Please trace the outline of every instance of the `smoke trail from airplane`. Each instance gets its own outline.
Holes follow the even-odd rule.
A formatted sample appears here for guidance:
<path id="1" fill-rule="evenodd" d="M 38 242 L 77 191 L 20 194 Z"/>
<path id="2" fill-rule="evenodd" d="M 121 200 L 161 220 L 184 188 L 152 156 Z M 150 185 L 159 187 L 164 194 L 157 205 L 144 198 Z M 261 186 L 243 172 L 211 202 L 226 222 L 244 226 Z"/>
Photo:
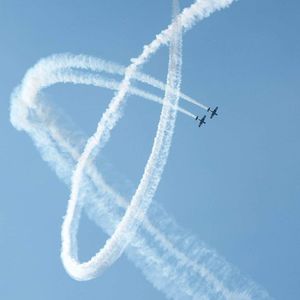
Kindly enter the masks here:
<path id="1" fill-rule="evenodd" d="M 53 85 L 59 82 L 77 84 L 82 84 L 91 85 L 117 91 L 121 82 L 116 80 L 102 76 L 99 74 L 94 72 L 94 67 L 92 72 L 88 65 L 84 65 L 87 71 L 74 70 L 74 66 L 82 59 L 82 55 L 77 56 L 67 55 L 56 55 L 45 59 L 40 62 L 45 67 L 53 63 L 62 62 L 63 68 L 53 70 L 53 74 L 45 74 L 48 78 L 47 86 Z M 128 91 L 129 95 L 134 95 L 163 105 L 163 98 L 160 97 L 152 93 L 147 92 L 139 88 L 134 87 L 130 87 Z M 161 82 L 147 75 L 140 73 L 140 76 L 136 77 L 136 80 L 141 81 L 159 89 L 165 91 L 165 85 Z M 198 106 L 202 108 L 206 107 L 192 98 L 181 93 L 180 95 L 182 99 Z M 195 118 L 194 114 L 178 106 L 175 109 L 179 112 L 189 117 Z M 97 63 L 97 58 L 92 59 Z M 98 69 L 98 72 L 104 71 Z"/>
<path id="2" fill-rule="evenodd" d="M 211 279 L 219 281 L 218 285 L 222 284 L 227 296 L 230 290 L 232 295 L 240 295 L 235 299 L 271 299 L 252 282 L 244 278 L 212 249 L 180 229 L 161 207 L 158 203 L 154 202 L 151 207 L 140 229 L 126 251 L 127 256 L 138 266 L 153 285 L 173 299 L 185 299 L 192 296 L 196 299 L 201 299 L 205 296 L 209 299 L 234 299 L 233 296 L 221 297 L 222 293 L 217 294 L 211 286 Z M 64 119 L 60 112 L 49 107 L 44 100 L 36 109 L 31 111 L 30 126 L 30 135 L 39 149 L 45 161 L 47 161 L 61 179 L 69 186 L 71 175 L 80 154 L 85 140 L 76 130 L 63 128 L 57 120 Z M 128 205 L 128 201 L 109 186 L 101 175 L 93 165 L 89 165 L 86 170 L 85 178 L 87 182 L 86 192 L 83 198 L 88 216 L 98 224 L 107 234 L 111 235 Z M 15 97 L 12 108 L 12 114 L 16 115 L 20 106 Z M 241 296 L 248 294 L 248 298 Z M 64 126 L 71 127 L 70 123 Z"/>
<path id="3" fill-rule="evenodd" d="M 122 110 L 125 102 L 125 97 L 130 85 L 131 78 L 138 66 L 146 62 L 147 56 L 142 59 L 145 48 L 141 56 L 126 69 L 123 81 L 121 82 L 120 87 L 98 124 L 96 132 L 89 138 L 75 168 L 72 178 L 71 193 L 67 210 L 62 227 L 62 248 L 61 255 L 63 264 L 71 276 L 79 280 L 87 280 L 95 277 L 116 261 L 121 255 L 134 235 L 145 215 L 157 188 L 167 159 L 176 118 L 176 111 L 169 105 L 163 105 L 157 131 L 149 158 L 140 182 L 124 215 L 120 222 L 116 227 L 115 231 L 100 250 L 87 262 L 80 263 L 77 258 L 77 232 L 82 206 L 79 201 L 79 194 L 81 186 L 81 181 L 85 166 L 97 148 L 103 148 L 109 138 L 111 131 L 121 117 Z M 167 80 L 167 85 L 163 102 L 169 103 L 176 107 L 179 98 L 181 57 L 181 42 L 178 36 L 182 27 L 178 25 L 178 18 L 174 27 L 173 25 L 174 39 L 171 39 L 169 65 Z"/>
<path id="4" fill-rule="evenodd" d="M 164 234 L 150 224 L 145 215 L 157 187 L 168 154 L 175 123 L 180 84 L 181 48 L 181 29 L 189 29 L 196 20 L 207 16 L 213 11 L 227 5 L 233 1 L 201 1 L 202 5 L 192 5 L 190 10 L 184 10 L 165 31 L 158 35 L 156 40 L 144 48 L 143 53 L 126 69 L 124 79 L 121 83 L 117 94 L 113 99 L 98 126 L 96 135 L 89 139 L 81 157 L 74 149 L 74 145 L 68 143 L 68 138 L 62 143 L 58 129 L 47 129 L 51 121 L 44 127 L 38 120 L 44 113 L 41 104 L 37 103 L 39 90 L 63 76 L 63 72 L 52 73 L 53 79 L 43 76 L 50 71 L 41 64 L 27 73 L 22 85 L 13 96 L 11 119 L 16 128 L 25 130 L 33 137 L 45 160 L 51 163 L 61 177 L 70 178 L 74 165 L 78 162 L 72 181 L 76 191 L 72 191 L 62 232 L 63 243 L 62 258 L 65 266 L 70 275 L 79 280 L 86 280 L 100 273 L 122 254 L 127 245 L 128 254 L 152 283 L 172 298 L 217 299 L 267 299 L 263 292 L 247 281 L 242 286 L 227 281 L 234 280 L 234 271 L 214 253 L 203 246 L 185 239 L 185 245 L 193 246 L 195 253 L 190 253 L 184 245 L 182 251 L 175 249 L 176 239 L 171 232 Z M 94 147 L 103 147 L 108 140 L 110 132 L 120 118 L 125 95 L 131 90 L 130 82 L 137 69 L 162 45 L 170 42 L 170 57 L 167 84 L 159 126 L 152 151 L 143 177 L 135 195 L 128 206 L 110 189 L 99 190 L 99 184 L 89 172 L 93 168 L 90 154 L 95 155 Z M 76 234 L 79 224 L 79 217 L 83 205 L 87 205 L 88 214 L 111 235 L 111 239 L 103 246 L 110 250 L 105 253 L 101 251 L 87 263 L 78 264 Z M 118 207 L 127 208 L 124 216 L 112 208 L 113 202 L 124 203 Z M 172 223 L 169 218 L 161 218 L 157 225 L 166 231 L 164 221 Z M 166 216 L 163 211 L 156 208 L 154 216 Z M 106 210 L 95 210 L 95 207 L 102 207 L 102 202 L 109 206 Z M 260 298 L 253 296 L 258 289 Z M 46 109 L 45 120 L 50 116 Z M 103 216 L 104 211 L 110 218 Z M 36 119 L 31 117 L 34 111 Z M 154 239 L 150 244 L 149 237 Z M 98 181 L 103 179 L 98 175 Z M 58 62 L 58 66 L 64 68 Z"/>
<path id="5" fill-rule="evenodd" d="M 98 58 L 93 57 L 84 55 L 79 55 L 65 54 L 63 55 L 54 55 L 47 59 L 51 59 L 55 62 L 53 67 L 53 71 L 58 69 L 59 66 L 62 69 L 80 69 L 92 71 L 100 73 L 103 72 L 110 74 L 123 76 L 125 72 L 126 68 L 118 64 L 111 62 L 102 60 Z M 165 91 L 166 85 L 162 82 L 148 75 L 141 72 L 137 72 L 131 77 L 135 80 L 145 83 L 163 91 Z M 180 98 L 203 109 L 207 110 L 209 107 L 184 94 L 180 92 Z M 60 64 L 56 63 L 58 59 L 62 63 Z M 93 80 L 93 76 L 91 76 L 91 81 Z M 108 78 L 106 82 L 109 82 Z"/>
<path id="6" fill-rule="evenodd" d="M 157 288 L 173 299 L 185 299 L 189 298 L 202 299 L 221 299 L 235 299 L 229 295 L 240 295 L 236 299 L 271 299 L 252 282 L 244 278 L 214 251 L 179 228 L 160 206 L 157 202 L 153 202 L 141 227 L 126 251 L 127 256 L 140 268 L 150 282 Z M 85 139 L 79 135 L 77 130 L 63 128 L 58 120 L 63 119 L 60 112 L 49 107 L 44 100 L 31 114 L 30 123 L 30 135 L 39 149 L 45 161 L 47 161 L 61 179 L 69 186 L 71 175 L 82 149 Z M 107 184 L 102 176 L 93 165 L 89 165 L 86 170 L 85 178 L 87 181 L 86 192 L 82 199 L 85 203 L 85 209 L 90 219 L 95 221 L 107 234 L 111 235 L 127 207 L 128 201 L 115 191 Z M 223 286 L 223 293 L 218 293 L 211 286 L 214 281 Z M 12 113 L 18 110 L 19 106 L 17 102 L 12 108 Z M 64 126 L 71 127 L 70 123 Z"/>
<path id="7" fill-rule="evenodd" d="M 110 132 L 115 126 L 122 115 L 122 111 L 125 103 L 125 97 L 130 86 L 132 77 L 141 66 L 159 49 L 161 45 L 172 42 L 172 35 L 178 23 L 181 27 L 188 29 L 195 23 L 194 18 L 200 19 L 209 16 L 211 12 L 222 8 L 233 1 L 222 1 L 205 1 L 197 2 L 189 8 L 184 10 L 181 15 L 176 18 L 167 29 L 161 32 L 150 44 L 145 46 L 140 56 L 131 60 L 132 64 L 127 67 L 118 91 L 111 101 L 98 124 L 96 131 L 88 140 L 75 168 L 72 178 L 71 192 L 66 213 L 62 227 L 62 249 L 61 254 L 62 260 L 66 269 L 70 275 L 79 280 L 86 280 L 94 277 L 101 273 L 117 259 L 122 254 L 138 227 L 151 202 L 159 182 L 162 171 L 166 161 L 170 142 L 169 141 L 172 134 L 172 128 L 175 121 L 169 118 L 163 113 L 167 110 L 166 106 L 163 106 L 156 136 L 154 140 L 153 147 L 140 182 L 123 217 L 112 236 L 107 240 L 102 248 L 88 262 L 80 263 L 77 259 L 77 246 L 76 235 L 82 206 L 79 202 L 79 194 L 81 185 L 81 181 L 84 169 L 89 160 L 106 144 L 110 137 Z M 171 97 L 164 96 L 166 100 Z M 174 54 L 174 62 L 176 57 Z"/>

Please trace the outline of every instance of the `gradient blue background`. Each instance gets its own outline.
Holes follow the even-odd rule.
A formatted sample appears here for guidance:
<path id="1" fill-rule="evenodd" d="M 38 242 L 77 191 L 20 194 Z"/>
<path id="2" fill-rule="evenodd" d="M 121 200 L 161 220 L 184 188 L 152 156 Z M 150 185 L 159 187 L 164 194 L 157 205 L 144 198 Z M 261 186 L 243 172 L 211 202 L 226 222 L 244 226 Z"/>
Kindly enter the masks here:
<path id="1" fill-rule="evenodd" d="M 300 217 L 299 129 L 300 125 L 300 55 L 300 3 L 296 0 L 283 1 L 265 0 L 241 0 L 228 9 L 217 13 L 196 26 L 184 36 L 183 91 L 206 104 L 220 106 L 220 116 L 199 130 L 192 119 L 179 116 L 169 160 L 155 200 L 161 203 L 180 224 L 213 247 L 230 262 L 266 289 L 277 299 L 300 299 Z M 164 299 L 164 295 L 156 291 L 124 256 L 101 277 L 88 282 L 76 282 L 67 275 L 60 261 L 60 229 L 69 191 L 41 159 L 28 136 L 15 130 L 9 122 L 9 98 L 14 87 L 19 84 L 26 70 L 41 58 L 54 53 L 68 52 L 92 55 L 127 65 L 130 58 L 139 54 L 143 45 L 149 42 L 170 22 L 171 1 L 119 0 L 83 1 L 75 0 L 32 1 L 0 0 L 0 131 L 1 139 L 0 172 L 1 180 L 0 213 L 0 299 Z M 103 154 L 107 161 L 106 176 L 122 192 L 127 193 L 137 184 L 150 149 L 160 110 L 159 105 L 133 98 L 128 100 L 125 116 L 114 131 L 112 139 Z M 59 86 L 46 90 L 47 98 L 63 108 L 86 134 L 90 135 L 113 93 L 90 87 Z M 81 259 L 89 258 L 103 243 L 106 236 L 84 217 L 79 236 Z M 165 80 L 168 53 L 165 47 L 143 69 L 160 79 Z M 205 112 L 183 103 L 188 110 L 201 115 Z M 181 1 L 183 7 L 189 5 L 192 1 Z"/>

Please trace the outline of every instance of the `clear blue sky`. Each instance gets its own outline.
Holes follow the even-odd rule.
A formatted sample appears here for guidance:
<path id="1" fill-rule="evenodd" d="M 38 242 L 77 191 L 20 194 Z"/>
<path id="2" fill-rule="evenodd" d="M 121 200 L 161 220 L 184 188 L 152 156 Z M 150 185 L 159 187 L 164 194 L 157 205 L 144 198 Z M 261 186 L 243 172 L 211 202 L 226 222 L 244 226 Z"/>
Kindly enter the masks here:
<path id="1" fill-rule="evenodd" d="M 242 0 L 198 24 L 184 36 L 183 76 L 182 91 L 208 105 L 220 105 L 220 116 L 199 130 L 192 119 L 179 115 L 169 160 L 155 200 L 161 203 L 180 225 L 214 248 L 241 271 L 266 289 L 276 299 L 300 300 L 300 203 L 300 143 L 298 131 L 300 127 L 300 36 L 300 1 Z M 143 45 L 151 41 L 170 21 L 171 1 L 112 0 L 90 1 L 34 1 L 0 0 L 0 39 L 1 43 L 0 72 L 1 195 L 0 206 L 0 299 L 131 299 L 164 299 L 124 256 L 101 277 L 89 282 L 78 283 L 67 275 L 60 261 L 60 229 L 69 192 L 41 158 L 28 136 L 15 130 L 9 122 L 9 105 L 11 92 L 20 82 L 27 69 L 41 58 L 54 53 L 67 52 L 92 55 L 127 65 L 130 58 L 139 54 Z M 161 107 L 155 104 L 133 99 L 128 101 L 124 118 L 113 133 L 113 138 L 104 151 L 106 174 L 122 192 L 127 193 L 138 182 L 148 155 Z M 113 93 L 95 88 L 61 85 L 48 89 L 45 93 L 48 99 L 63 109 L 86 134 L 92 133 Z M 87 259 L 104 241 L 105 237 L 100 230 L 84 218 L 79 237 L 81 256 Z M 165 81 L 168 51 L 164 48 L 145 66 L 144 71 Z M 189 105 L 181 104 L 194 113 L 206 113 Z M 192 1 L 181 1 L 182 8 Z"/>

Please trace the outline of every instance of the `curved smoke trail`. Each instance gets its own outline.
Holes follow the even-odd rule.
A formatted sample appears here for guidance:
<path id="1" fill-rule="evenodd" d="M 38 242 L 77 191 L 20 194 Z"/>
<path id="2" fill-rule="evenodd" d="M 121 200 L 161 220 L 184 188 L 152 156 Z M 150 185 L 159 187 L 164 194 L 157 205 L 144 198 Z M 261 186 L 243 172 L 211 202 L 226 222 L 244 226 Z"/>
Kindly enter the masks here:
<path id="1" fill-rule="evenodd" d="M 124 100 L 130 85 L 130 80 L 138 65 L 144 64 L 146 57 L 140 62 L 136 61 L 126 69 L 124 78 L 116 95 L 112 100 L 97 126 L 97 130 L 88 140 L 75 168 L 72 178 L 71 193 L 67 210 L 62 227 L 62 248 L 61 255 L 64 266 L 70 275 L 78 280 L 87 280 L 95 277 L 100 274 L 120 257 L 131 240 L 144 217 L 158 186 L 162 172 L 166 162 L 171 142 L 172 134 L 176 118 L 176 111 L 170 105 L 163 105 L 156 135 L 150 155 L 141 180 L 123 217 L 113 233 L 105 243 L 103 247 L 87 262 L 81 263 L 78 261 L 77 250 L 77 233 L 82 207 L 82 203 L 78 202 L 82 176 L 87 163 L 96 149 L 104 147 L 110 136 L 110 132 L 121 117 L 121 112 L 125 102 Z M 179 85 L 175 83 L 179 74 L 181 65 L 177 61 L 181 59 L 181 55 L 177 53 L 181 44 L 177 36 L 181 32 L 176 28 L 180 26 L 174 26 L 174 43 L 171 39 L 170 54 L 170 59 L 167 82 L 167 86 L 163 103 L 164 102 L 177 106 Z M 175 90 L 176 94 L 168 87 L 170 86 Z"/>
<path id="2" fill-rule="evenodd" d="M 118 258 L 127 245 L 129 239 L 131 244 L 127 247 L 128 254 L 141 269 L 150 281 L 169 296 L 178 299 L 192 298 L 197 299 L 269 299 L 266 294 L 249 281 L 241 279 L 231 267 L 205 246 L 185 237 L 182 249 L 176 249 L 176 240 L 181 238 L 177 228 L 158 206 L 154 206 L 152 212 L 161 220 L 153 224 L 153 217 L 150 210 L 148 218 L 144 218 L 147 207 L 150 203 L 158 183 L 167 155 L 175 122 L 177 102 L 179 97 L 181 54 L 181 28 L 176 26 L 181 22 L 183 29 L 190 29 L 192 21 L 207 16 L 213 11 L 227 5 L 233 1 L 202 1 L 200 6 L 199 1 L 185 11 L 164 31 L 149 46 L 144 48 L 142 55 L 125 71 L 125 78 L 119 87 L 120 91 L 112 101 L 106 113 L 109 117 L 109 109 L 120 114 L 123 98 L 130 89 L 130 79 L 135 73 L 137 66 L 143 64 L 149 56 L 155 52 L 161 44 L 171 41 L 169 70 L 166 90 L 158 133 L 152 161 L 150 156 L 150 168 L 155 178 L 146 178 L 150 184 L 144 187 L 148 200 L 145 195 L 140 195 L 137 209 L 128 203 L 107 186 L 101 176 L 92 166 L 88 151 L 80 167 L 79 178 L 74 180 L 77 185 L 77 194 L 79 192 L 81 177 L 84 184 L 84 194 L 78 203 L 71 203 L 75 219 L 66 215 L 67 223 L 64 227 L 63 237 L 67 245 L 67 250 L 62 256 L 66 268 L 72 277 L 83 280 L 93 277 Z M 79 149 L 63 138 L 63 134 L 49 118 L 49 114 L 43 110 L 41 103 L 37 104 L 39 90 L 47 86 L 52 80 L 43 76 L 46 71 L 40 65 L 31 74 L 27 74 L 20 89 L 14 94 L 11 113 L 12 122 L 17 128 L 26 130 L 33 138 L 40 149 L 45 159 L 55 167 L 60 176 L 68 180 L 76 162 L 80 160 Z M 114 252 L 109 256 L 92 258 L 88 263 L 79 264 L 77 260 L 76 237 L 80 211 L 84 202 L 86 206 L 90 216 L 113 237 L 120 239 L 111 241 L 118 247 L 110 249 Z M 118 228 L 125 222 L 118 208 L 127 208 L 125 217 L 131 207 L 133 220 L 120 230 L 121 236 L 116 235 Z M 102 135 L 95 138 L 104 143 L 109 137 L 109 133 L 121 115 L 116 115 L 111 123 L 107 121 L 102 122 L 110 127 L 106 133 L 102 128 Z M 171 232 L 165 233 L 166 229 L 163 220 L 168 223 L 168 227 L 174 228 L 177 233 L 175 238 Z M 65 70 L 52 75 L 58 80 L 69 72 Z M 47 126 L 43 126 L 38 120 L 47 121 Z M 36 112 L 35 119 L 31 119 L 31 112 Z M 194 253 L 187 250 L 191 245 Z M 91 145 L 96 139 L 89 139 Z M 143 225 L 138 229 L 139 221 Z M 106 218 L 102 213 L 108 213 Z M 58 62 L 59 68 L 64 69 Z M 90 153 L 94 154 L 91 147 Z M 151 237 L 153 242 L 148 242 Z M 237 277 L 239 284 L 235 281 Z M 162 167 L 156 164 L 161 163 Z"/>
<path id="3" fill-rule="evenodd" d="M 94 84 L 94 85 L 110 89 L 118 90 L 119 86 L 119 82 L 115 82 L 111 79 L 104 78 L 99 77 L 99 84 L 96 79 L 97 77 L 92 72 L 102 73 L 103 72 L 114 75 L 119 75 L 124 76 L 126 68 L 124 66 L 98 58 L 85 55 L 62 54 L 58 55 L 53 55 L 47 58 L 42 59 L 40 63 L 46 67 L 47 66 L 48 73 L 50 72 L 58 72 L 54 78 L 60 77 L 61 81 L 59 82 L 68 82 L 67 76 L 73 76 L 70 81 L 72 83 Z M 152 86 L 163 91 L 166 89 L 166 85 L 162 82 L 148 75 L 141 72 L 137 72 L 133 75 L 133 79 Z M 203 109 L 207 110 L 209 107 L 180 92 L 180 98 Z M 84 70 L 88 70 L 92 74 L 80 73 L 75 73 L 73 69 Z M 129 94 L 136 89 L 129 87 Z M 60 76 L 58 74 L 66 72 Z"/>
<path id="4" fill-rule="evenodd" d="M 80 264 L 77 257 L 77 244 L 76 237 L 82 205 L 79 201 L 79 195 L 84 168 L 93 155 L 106 144 L 110 137 L 110 133 L 121 117 L 126 95 L 131 83 L 131 79 L 138 69 L 164 44 L 173 42 L 173 35 L 176 42 L 176 30 L 180 33 L 182 28 L 190 29 L 196 20 L 200 20 L 208 16 L 216 10 L 228 6 L 233 0 L 223 0 L 221 1 L 199 1 L 183 11 L 178 17 L 149 44 L 145 46 L 141 54 L 136 58 L 131 59 L 132 64 L 127 67 L 118 91 L 111 101 L 98 124 L 95 133 L 89 138 L 79 159 L 72 177 L 71 192 L 66 213 L 62 227 L 62 248 L 61 255 L 64 266 L 71 276 L 79 280 L 86 280 L 94 277 L 101 273 L 115 261 L 122 254 L 141 222 L 150 204 L 159 183 L 162 172 L 168 156 L 175 119 L 172 115 L 171 107 L 163 105 L 162 111 L 156 135 L 150 155 L 139 184 L 123 217 L 112 236 L 107 240 L 102 248 L 88 261 Z M 179 71 L 171 68 L 172 64 L 181 59 L 180 51 L 181 41 L 176 48 L 174 45 L 174 54 L 171 56 L 167 81 L 171 82 L 179 77 Z M 164 101 L 172 103 L 173 94 L 168 88 L 168 83 Z"/>

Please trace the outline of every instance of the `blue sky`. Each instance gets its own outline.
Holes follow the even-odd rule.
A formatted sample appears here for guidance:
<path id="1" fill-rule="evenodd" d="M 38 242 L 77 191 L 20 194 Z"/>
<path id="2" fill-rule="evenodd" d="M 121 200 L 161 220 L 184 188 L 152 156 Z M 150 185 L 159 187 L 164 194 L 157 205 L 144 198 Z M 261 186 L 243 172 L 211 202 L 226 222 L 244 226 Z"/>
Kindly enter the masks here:
<path id="1" fill-rule="evenodd" d="M 208 105 L 220 105 L 220 115 L 199 130 L 193 120 L 183 116 L 178 116 L 174 139 L 167 166 L 155 198 L 181 226 L 208 244 L 246 275 L 263 287 L 276 299 L 300 299 L 300 261 L 298 255 L 300 248 L 299 196 L 300 192 L 299 156 L 300 144 L 298 136 L 300 83 L 299 85 L 300 42 L 298 33 L 300 6 L 299 1 L 240 0 L 226 10 L 217 13 L 197 25 L 184 36 L 182 91 Z M 0 241 L 1 248 L 0 294 L 5 299 L 141 299 L 165 299 L 164 295 L 158 292 L 124 256 L 100 278 L 80 284 L 69 277 L 62 266 L 60 258 L 60 229 L 69 192 L 41 158 L 28 136 L 15 130 L 9 122 L 10 95 L 14 87 L 19 84 L 25 72 L 41 58 L 56 53 L 66 52 L 91 55 L 126 65 L 131 57 L 138 55 L 144 45 L 169 24 L 171 11 L 171 1 L 28 1 L 2 0 L 0 4 L 1 74 L 0 102 L 1 162 Z M 161 106 L 134 98 L 128 100 L 125 116 L 114 131 L 112 139 L 103 152 L 101 159 L 105 176 L 121 193 L 130 194 L 139 180 L 149 153 Z M 45 91 L 45 97 L 66 112 L 86 135 L 91 134 L 113 93 L 108 91 L 89 87 L 59 85 Z M 83 217 L 79 238 L 81 258 L 89 258 L 107 238 L 97 226 Z M 164 47 L 144 67 L 144 71 L 164 81 L 167 73 L 168 50 Z M 205 112 L 182 102 L 185 108 L 200 116 Z M 182 8 L 192 1 L 181 1 Z"/>

